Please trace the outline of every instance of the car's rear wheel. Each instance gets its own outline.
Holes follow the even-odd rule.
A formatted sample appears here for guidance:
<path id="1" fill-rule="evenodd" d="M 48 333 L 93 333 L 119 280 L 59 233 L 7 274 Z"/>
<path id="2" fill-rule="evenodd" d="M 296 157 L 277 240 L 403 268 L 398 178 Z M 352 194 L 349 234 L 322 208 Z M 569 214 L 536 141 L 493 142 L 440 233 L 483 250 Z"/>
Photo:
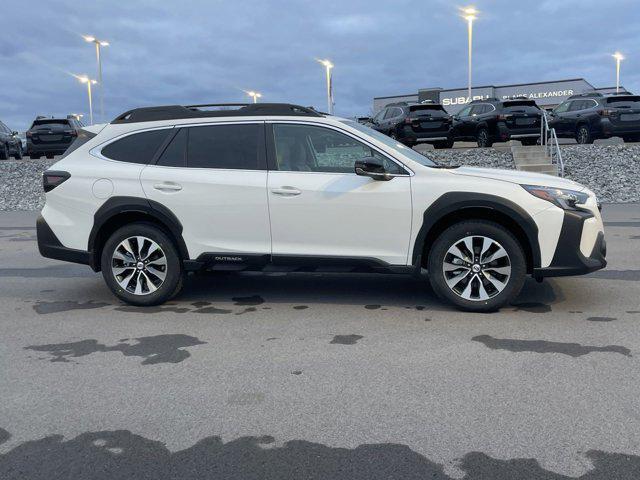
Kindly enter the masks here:
<path id="1" fill-rule="evenodd" d="M 179 292 L 182 287 L 184 274 L 182 263 L 177 249 L 173 242 L 163 230 L 152 224 L 139 222 L 124 226 L 112 234 L 105 243 L 101 257 L 101 266 L 104 279 L 111 290 L 118 298 L 130 304 L 142 306 L 157 305 L 169 300 Z"/>
<path id="2" fill-rule="evenodd" d="M 526 273 L 526 262 L 523 250 L 517 239 L 506 229 L 500 225 L 489 221 L 475 220 L 457 223 L 445 230 L 436 240 L 432 246 L 428 261 L 429 278 L 433 289 L 437 295 L 461 309 L 471 311 L 483 312 L 496 310 L 514 299 L 521 290 Z"/>
<path id="3" fill-rule="evenodd" d="M 537 144 L 538 142 L 538 138 L 524 138 L 520 140 L 522 145 L 525 146 L 532 146 Z"/>
<path id="4" fill-rule="evenodd" d="M 481 128 L 477 133 L 476 138 L 478 147 L 482 148 L 491 147 L 493 143 L 490 138 L 488 130 L 485 128 Z"/>
<path id="5" fill-rule="evenodd" d="M 593 139 L 589 127 L 586 125 L 580 125 L 576 131 L 576 140 L 578 144 L 589 144 L 593 142 Z"/>
<path id="6" fill-rule="evenodd" d="M 52 159 L 54 158 L 54 154 L 52 153 L 47 152 L 46 154 L 46 158 L 48 159 Z"/>
<path id="7" fill-rule="evenodd" d="M 6 144 L 2 144 L 1 146 L 0 144 L 0 160 L 7 160 L 9 157 L 9 150 L 7 145 Z"/>

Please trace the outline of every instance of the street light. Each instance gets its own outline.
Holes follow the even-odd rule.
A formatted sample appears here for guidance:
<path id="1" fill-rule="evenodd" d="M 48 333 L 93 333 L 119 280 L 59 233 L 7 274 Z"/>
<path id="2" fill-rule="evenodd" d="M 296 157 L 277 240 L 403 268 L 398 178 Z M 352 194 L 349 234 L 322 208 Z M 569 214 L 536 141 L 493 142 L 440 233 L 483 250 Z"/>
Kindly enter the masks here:
<path id="1" fill-rule="evenodd" d="M 467 19 L 468 29 L 468 101 L 471 101 L 472 77 L 472 46 L 473 26 L 473 22 L 477 17 L 479 11 L 472 6 L 461 8 L 461 13 L 463 18 Z"/>
<path id="2" fill-rule="evenodd" d="M 89 102 L 90 124 L 93 125 L 93 119 L 92 98 L 92 90 L 91 85 L 98 83 L 95 79 L 91 79 L 86 75 L 75 75 L 73 76 L 82 83 L 87 83 L 88 98 Z"/>
<path id="3" fill-rule="evenodd" d="M 249 96 L 253 98 L 253 102 L 254 104 L 257 103 L 257 99 L 262 97 L 262 96 L 259 92 L 251 91 L 245 91 L 245 93 Z"/>
<path id="4" fill-rule="evenodd" d="M 98 71 L 98 76 L 97 80 L 100 86 L 100 110 L 101 120 L 104 120 L 104 113 L 103 90 L 102 68 L 101 63 L 101 47 L 105 47 L 110 45 L 109 42 L 97 39 L 96 37 L 89 35 L 83 35 L 84 41 L 95 44 L 96 55 Z"/>
<path id="5" fill-rule="evenodd" d="M 626 58 L 619 52 L 615 52 L 612 56 L 616 59 L 616 93 L 619 93 L 620 77 L 620 62 Z"/>
<path id="6" fill-rule="evenodd" d="M 321 60 L 316 60 L 325 67 L 326 71 L 327 98 L 328 106 L 328 113 L 333 115 L 333 101 L 332 80 L 332 75 L 331 71 L 334 66 L 331 61 L 327 59 Z"/>

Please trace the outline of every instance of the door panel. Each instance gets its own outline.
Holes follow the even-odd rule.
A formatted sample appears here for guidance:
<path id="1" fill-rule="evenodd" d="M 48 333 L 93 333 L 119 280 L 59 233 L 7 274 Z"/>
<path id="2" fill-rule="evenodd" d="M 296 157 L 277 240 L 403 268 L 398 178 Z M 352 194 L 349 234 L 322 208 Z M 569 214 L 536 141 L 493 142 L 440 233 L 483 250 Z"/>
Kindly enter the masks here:
<path id="1" fill-rule="evenodd" d="M 371 257 L 396 265 L 406 265 L 411 223 L 410 177 L 397 177 L 390 181 L 378 181 L 353 174 L 271 171 L 269 175 L 268 185 L 274 255 L 304 255 L 342 257 Z M 294 195 L 278 193 L 281 189 L 295 191 Z"/>
<path id="2" fill-rule="evenodd" d="M 281 170 L 270 170 L 268 180 L 268 194 L 271 225 L 273 255 L 374 258 L 395 265 L 406 265 L 411 227 L 411 177 L 398 176 L 389 181 L 378 181 L 354 174 L 354 162 L 364 157 L 383 155 L 352 137 L 328 128 L 316 126 L 279 124 L 273 126 L 275 142 L 268 142 L 274 161 L 269 163 Z M 408 173 L 390 159 L 386 159 L 385 169 L 396 174 Z"/>
<path id="3" fill-rule="evenodd" d="M 266 188 L 267 174 L 264 156 L 264 124 L 237 124 L 233 125 L 198 126 L 186 128 L 186 135 L 177 134 L 158 160 L 158 165 L 147 165 L 141 173 L 140 179 L 147 198 L 160 202 L 176 215 L 183 225 L 183 236 L 192 260 L 204 253 L 251 253 L 270 254 L 271 242 Z M 184 142 L 189 147 L 176 146 L 173 142 Z M 264 163 L 265 169 L 258 168 Z"/>

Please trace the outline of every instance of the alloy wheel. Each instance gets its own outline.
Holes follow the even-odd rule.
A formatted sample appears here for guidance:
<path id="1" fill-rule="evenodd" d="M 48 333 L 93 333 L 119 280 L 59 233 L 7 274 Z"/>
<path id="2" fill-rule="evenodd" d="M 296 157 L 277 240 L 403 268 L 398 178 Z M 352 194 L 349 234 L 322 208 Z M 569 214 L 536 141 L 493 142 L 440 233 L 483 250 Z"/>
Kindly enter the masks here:
<path id="1" fill-rule="evenodd" d="M 588 141 L 589 136 L 589 132 L 587 128 L 585 127 L 581 127 L 578 132 L 578 140 L 577 138 L 578 143 L 582 144 L 586 144 Z"/>
<path id="2" fill-rule="evenodd" d="M 123 289 L 132 294 L 139 295 L 147 295 L 152 293 L 162 286 L 166 278 L 167 272 L 167 259 L 163 250 L 155 241 L 143 236 L 135 236 L 127 238 L 118 244 L 112 255 L 111 268 L 117 282 Z"/>
<path id="3" fill-rule="evenodd" d="M 506 287 L 511 276 L 511 261 L 507 252 L 500 243 L 488 237 L 475 235 L 465 237 L 455 242 L 446 252 L 443 263 L 443 272 L 446 284 L 454 293 L 465 300 L 474 301 L 484 301 L 494 297 L 502 292 Z"/>

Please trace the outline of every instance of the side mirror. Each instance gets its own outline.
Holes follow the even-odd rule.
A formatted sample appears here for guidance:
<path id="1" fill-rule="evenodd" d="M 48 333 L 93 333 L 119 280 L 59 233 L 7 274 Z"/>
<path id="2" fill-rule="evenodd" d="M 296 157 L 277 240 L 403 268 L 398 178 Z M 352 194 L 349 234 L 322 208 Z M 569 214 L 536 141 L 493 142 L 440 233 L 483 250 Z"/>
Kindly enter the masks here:
<path id="1" fill-rule="evenodd" d="M 386 172 L 384 166 L 380 160 L 374 157 L 366 157 L 355 162 L 355 173 L 360 176 L 367 176 L 375 180 L 382 181 L 390 181 L 394 176 Z"/>

